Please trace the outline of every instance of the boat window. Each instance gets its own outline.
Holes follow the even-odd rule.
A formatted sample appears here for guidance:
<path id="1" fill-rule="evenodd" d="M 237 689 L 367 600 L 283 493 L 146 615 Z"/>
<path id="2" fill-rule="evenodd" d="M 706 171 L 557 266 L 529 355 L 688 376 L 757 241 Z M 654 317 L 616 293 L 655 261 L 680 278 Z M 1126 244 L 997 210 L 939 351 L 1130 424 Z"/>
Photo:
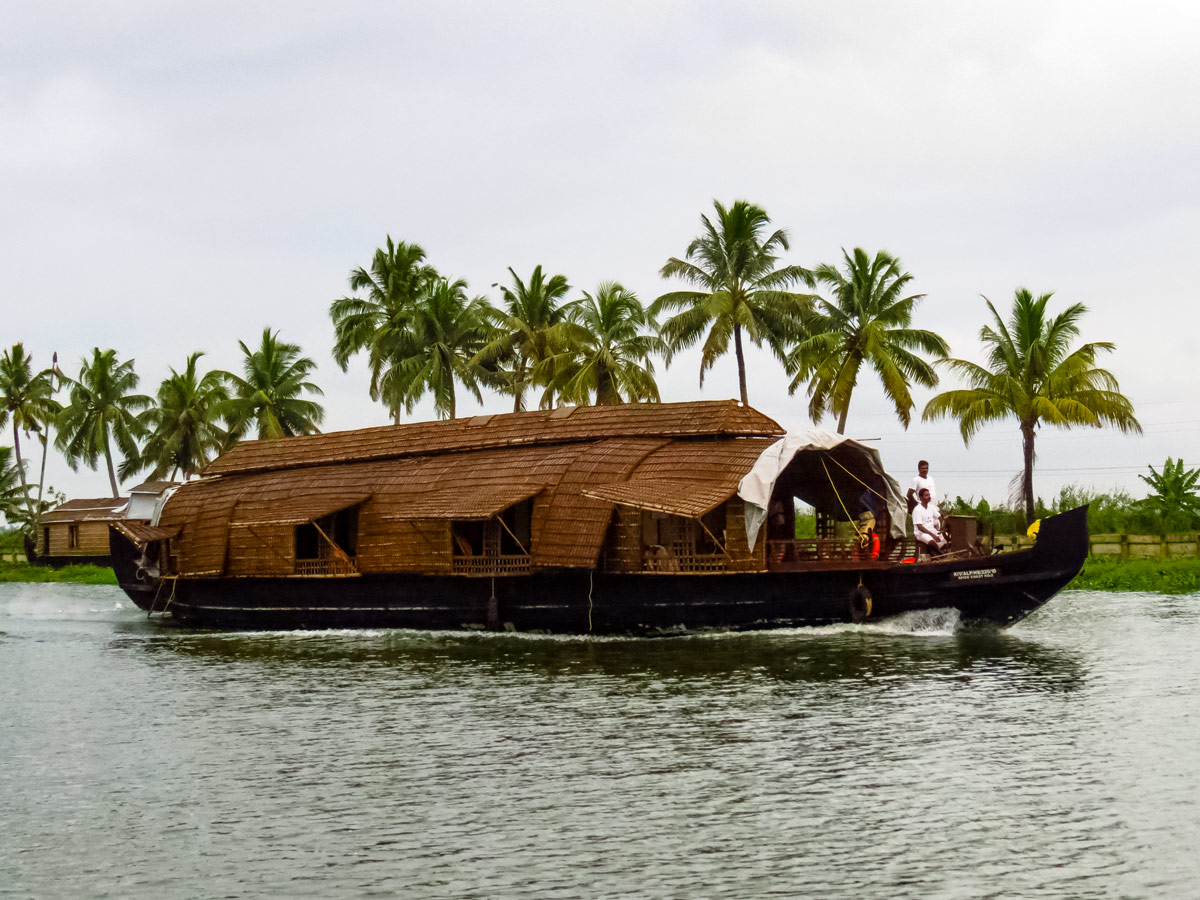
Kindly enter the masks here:
<path id="1" fill-rule="evenodd" d="M 487 520 L 455 520 L 450 524 L 455 573 L 471 575 L 497 575 L 522 573 L 529 571 L 533 499 L 529 498 L 513 505 Z"/>
<path id="2" fill-rule="evenodd" d="M 532 512 L 533 500 L 530 498 L 504 510 L 499 517 L 507 527 L 501 529 L 501 540 L 500 553 L 505 554 L 529 553 L 531 534 Z"/>
<path id="3" fill-rule="evenodd" d="M 722 504 L 701 518 L 697 519 L 644 510 L 641 516 L 643 571 L 666 572 L 721 571 L 728 566 L 726 504 Z"/>
<path id="4" fill-rule="evenodd" d="M 348 556 L 352 557 L 356 556 L 359 506 L 356 505 L 307 523 L 296 526 L 295 531 L 296 559 L 314 559 L 323 558 L 328 554 L 326 537 Z"/>

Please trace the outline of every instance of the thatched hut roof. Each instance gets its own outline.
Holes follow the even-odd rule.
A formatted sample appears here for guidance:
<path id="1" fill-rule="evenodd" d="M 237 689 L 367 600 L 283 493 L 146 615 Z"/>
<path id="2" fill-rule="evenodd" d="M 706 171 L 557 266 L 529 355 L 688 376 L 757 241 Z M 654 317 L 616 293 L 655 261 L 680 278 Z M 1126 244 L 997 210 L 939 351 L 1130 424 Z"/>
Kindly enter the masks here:
<path id="1" fill-rule="evenodd" d="M 108 497 L 91 499 L 74 499 L 66 501 L 43 514 L 38 521 L 43 525 L 89 521 L 105 521 L 123 519 L 128 505 L 128 497 Z"/>
<path id="2" fill-rule="evenodd" d="M 221 575 L 229 565 L 253 568 L 249 562 L 234 560 L 243 532 L 279 556 L 270 533 L 359 503 L 360 561 L 369 570 L 372 552 L 384 556 L 398 545 L 397 529 L 419 529 L 419 522 L 485 519 L 525 499 L 534 498 L 532 560 L 534 567 L 591 567 L 596 561 L 616 502 L 662 509 L 674 498 L 687 510 L 703 512 L 730 497 L 762 451 L 785 432 L 774 420 L 732 401 L 567 408 L 375 428 L 271 441 L 244 441 L 212 463 L 202 479 L 182 485 L 163 508 L 160 525 L 181 528 L 175 543 L 182 575 Z"/>

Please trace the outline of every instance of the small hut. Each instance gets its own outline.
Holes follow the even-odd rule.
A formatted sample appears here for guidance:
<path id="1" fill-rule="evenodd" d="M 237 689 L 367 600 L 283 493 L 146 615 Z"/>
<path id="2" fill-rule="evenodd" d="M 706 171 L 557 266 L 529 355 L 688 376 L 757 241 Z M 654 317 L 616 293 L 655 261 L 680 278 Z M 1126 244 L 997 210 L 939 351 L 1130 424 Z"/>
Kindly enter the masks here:
<path id="1" fill-rule="evenodd" d="M 79 564 L 111 566 L 109 526 L 133 526 L 150 521 L 155 517 L 173 488 L 177 486 L 176 481 L 146 481 L 132 488 L 128 497 L 68 500 L 43 515 L 39 521 L 35 564 L 56 567 Z"/>
<path id="2" fill-rule="evenodd" d="M 129 503 L 127 497 L 107 498 L 68 500 L 41 516 L 38 531 L 36 564 L 57 567 L 79 564 L 110 565 L 109 524 L 124 520 Z"/>

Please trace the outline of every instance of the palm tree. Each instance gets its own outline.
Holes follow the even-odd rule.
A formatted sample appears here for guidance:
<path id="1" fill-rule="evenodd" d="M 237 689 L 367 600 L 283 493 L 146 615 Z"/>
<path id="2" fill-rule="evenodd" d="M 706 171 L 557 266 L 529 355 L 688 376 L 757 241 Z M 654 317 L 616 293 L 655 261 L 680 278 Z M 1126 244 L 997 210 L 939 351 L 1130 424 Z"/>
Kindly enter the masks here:
<path id="1" fill-rule="evenodd" d="M 727 350 L 732 336 L 738 368 L 741 403 L 748 405 L 742 332 L 758 347 L 765 343 L 782 359 L 785 343 L 801 337 L 801 320 L 813 301 L 811 295 L 788 292 L 784 288 L 797 283 L 812 284 L 812 273 L 798 265 L 776 269 L 778 251 L 789 249 L 786 231 L 776 230 L 763 240 L 763 233 L 771 221 L 764 209 L 740 199 L 727 208 L 715 200 L 716 224 L 702 214 L 703 233 L 689 244 L 683 260 L 672 257 L 659 272 L 663 278 L 678 277 L 700 289 L 665 293 L 651 305 L 650 314 L 656 317 L 666 310 L 680 310 L 663 324 L 660 332 L 668 348 L 668 366 L 672 355 L 704 338 L 701 359 L 700 386 L 706 373 Z"/>
<path id="2" fill-rule="evenodd" d="M 455 382 L 459 381 L 481 402 L 480 379 L 485 374 L 474 358 L 492 334 L 485 315 L 487 301 L 480 296 L 469 300 L 466 294 L 467 282 L 461 279 L 451 282 L 443 277 L 428 285 L 408 318 L 414 341 L 414 350 L 406 357 L 396 361 L 385 375 L 382 384 L 393 395 L 415 402 L 427 392 L 433 393 L 436 411 L 443 418 L 454 418 L 456 414 Z"/>
<path id="3" fill-rule="evenodd" d="M 33 505 L 21 452 L 20 433 L 42 433 L 45 423 L 57 414 L 58 408 L 53 398 L 53 387 L 49 373 L 45 371 L 34 374 L 31 358 L 25 351 L 22 343 L 18 343 L 0 356 L 0 429 L 11 419 L 13 432 L 15 465 L 26 507 L 32 516 Z"/>
<path id="4" fill-rule="evenodd" d="M 564 307 L 565 319 L 561 326 L 563 350 L 542 362 L 535 374 L 552 386 L 566 402 L 587 405 L 594 396 L 597 405 L 622 404 L 625 400 L 658 402 L 660 397 L 650 356 L 665 352 L 665 343 L 655 334 L 643 334 L 643 328 L 654 328 L 655 324 L 634 293 L 616 282 L 601 282 L 594 296 L 585 291 L 582 298 Z"/>
<path id="5" fill-rule="evenodd" d="M 366 351 L 371 375 L 370 397 L 385 403 L 394 422 L 398 423 L 402 405 L 408 413 L 412 410 L 411 399 L 388 396 L 381 388 L 385 373 L 395 360 L 407 356 L 413 347 L 408 317 L 425 286 L 437 277 L 436 270 L 425 262 L 426 253 L 419 245 L 393 241 L 389 235 L 386 240 L 386 249 L 377 247 L 369 270 L 359 267 L 350 272 L 349 285 L 352 291 L 366 293 L 365 298 L 346 296 L 332 302 L 329 312 L 334 324 L 335 339 L 333 357 L 343 371 L 347 370 L 350 358 L 360 351 Z"/>
<path id="6" fill-rule="evenodd" d="M 152 404 L 151 397 L 132 393 L 140 381 L 133 369 L 133 359 L 120 364 L 115 350 L 94 348 L 91 359 L 82 358 L 79 378 L 66 380 L 70 383 L 69 404 L 64 407 L 56 422 L 58 433 L 56 445 L 64 454 L 71 469 L 76 471 L 80 460 L 94 470 L 102 454 L 106 462 L 113 497 L 119 496 L 119 487 L 113 463 L 111 444 L 114 440 L 125 459 L 137 458 L 138 454 L 137 440 L 144 434 L 137 414 Z"/>
<path id="7" fill-rule="evenodd" d="M 844 271 L 826 263 L 813 270 L 816 281 L 830 287 L 832 300 L 820 299 L 806 323 L 807 336 L 788 354 L 788 372 L 795 374 L 788 391 L 793 394 L 807 381 L 810 415 L 815 424 L 828 410 L 838 417 L 837 432 L 844 435 L 851 398 L 864 362 L 876 371 L 903 427 L 908 428 L 914 403 L 908 386 L 914 382 L 924 387 L 934 387 L 939 379 L 932 365 L 917 354 L 917 350 L 942 358 L 950 351 L 946 342 L 934 332 L 910 328 L 914 308 L 924 295 L 904 295 L 913 277 L 901 269 L 900 260 L 881 250 L 872 260 L 862 248 L 855 248 L 852 256 L 843 250 Z"/>
<path id="8" fill-rule="evenodd" d="M 201 376 L 197 371 L 197 362 L 204 352 L 197 352 L 188 356 L 182 373 L 173 369 L 157 390 L 157 404 L 144 412 L 139 420 L 148 435 L 138 459 L 127 459 L 120 469 L 121 478 L 125 478 L 144 468 L 150 468 L 150 478 L 160 478 L 180 472 L 187 479 L 200 472 L 227 442 L 228 436 L 219 426 L 219 418 L 229 398 L 225 385 L 225 372 L 211 371 Z"/>
<path id="9" fill-rule="evenodd" d="M 1153 489 L 1153 493 L 1140 502 L 1140 506 L 1160 516 L 1165 531 L 1175 528 L 1188 528 L 1200 514 L 1200 495 L 1196 494 L 1200 482 L 1200 468 L 1185 469 L 1183 459 L 1175 460 L 1168 457 L 1160 473 L 1150 466 L 1150 475 L 1139 475 L 1140 479 Z"/>
<path id="10" fill-rule="evenodd" d="M 37 498 L 33 508 L 38 517 L 42 508 L 46 466 L 51 435 L 56 417 L 61 411 L 61 405 L 54 401 L 49 407 L 43 421 L 44 429 L 39 436 L 39 440 L 42 446 L 42 455 L 39 478 Z M 50 385 L 51 396 L 56 393 L 64 377 L 58 366 L 58 355 L 56 351 L 52 355 L 51 367 L 44 373 Z"/>
<path id="11" fill-rule="evenodd" d="M 316 432 L 325 412 L 318 403 L 301 398 L 304 393 L 319 395 L 323 393 L 317 385 L 307 380 L 316 367 L 315 361 L 301 355 L 301 349 L 298 345 L 278 340 L 278 334 L 268 327 L 263 330 L 259 347 L 252 352 L 244 342 L 238 341 L 243 354 L 243 378 L 228 372 L 219 372 L 230 396 L 221 410 L 228 426 L 229 441 L 235 441 L 243 437 L 252 425 L 256 427 L 258 439 L 268 439 Z"/>
<path id="12" fill-rule="evenodd" d="M 985 423 L 1017 418 L 1023 441 L 1024 461 L 1022 488 L 1027 519 L 1034 519 L 1033 471 L 1036 431 L 1042 422 L 1058 427 L 1115 425 L 1122 433 L 1142 433 L 1130 400 L 1120 393 L 1117 380 L 1108 370 L 1095 366 L 1097 355 L 1115 349 L 1110 342 L 1092 342 L 1071 350 L 1070 342 L 1079 335 L 1079 321 L 1088 309 L 1078 302 L 1051 319 L 1045 311 L 1052 296 L 1051 292 L 1034 297 L 1027 289 L 1017 288 L 1007 325 L 988 299 L 984 297 L 993 320 L 982 328 L 979 336 L 987 351 L 986 367 L 961 359 L 944 359 L 945 366 L 962 377 L 970 387 L 941 393 L 929 400 L 922 417 L 926 422 L 948 415 L 957 418 L 965 445 Z"/>
<path id="13" fill-rule="evenodd" d="M 527 284 L 509 267 L 512 287 L 501 287 L 503 309 L 484 308 L 484 314 L 496 333 L 473 360 L 493 373 L 492 380 L 502 391 L 514 396 L 514 413 L 525 409 L 525 392 L 534 382 L 533 374 L 539 363 L 553 355 L 556 336 L 555 328 L 562 320 L 563 312 L 559 304 L 570 288 L 566 275 L 558 274 L 546 277 L 540 264 L 534 268 Z M 544 409 L 553 405 L 554 391 L 546 390 L 540 404 Z"/>
<path id="14" fill-rule="evenodd" d="M 21 501 L 23 500 L 21 482 L 13 456 L 13 448 L 0 447 L 0 512 L 11 522 L 15 514 L 20 518 L 23 514 Z"/>

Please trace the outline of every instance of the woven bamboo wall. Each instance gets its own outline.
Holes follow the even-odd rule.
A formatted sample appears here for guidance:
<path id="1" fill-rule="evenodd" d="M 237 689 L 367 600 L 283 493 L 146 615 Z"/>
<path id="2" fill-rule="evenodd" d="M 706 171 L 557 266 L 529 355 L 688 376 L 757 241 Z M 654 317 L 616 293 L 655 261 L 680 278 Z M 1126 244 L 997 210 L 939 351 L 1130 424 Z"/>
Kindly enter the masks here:
<path id="1" fill-rule="evenodd" d="M 643 534 L 642 521 L 643 511 L 629 506 L 616 505 L 606 539 L 603 556 L 604 560 L 604 571 L 614 573 L 640 572 L 643 567 Z"/>
<path id="2" fill-rule="evenodd" d="M 383 522 L 377 512 L 360 514 L 360 523 L 358 565 L 361 572 L 378 572 L 401 571 L 423 574 L 446 574 L 452 570 L 452 550 L 449 519 L 419 519 Z"/>
<path id="3" fill-rule="evenodd" d="M 234 577 L 259 576 L 285 576 L 293 574 L 295 556 L 294 525 L 239 524 L 235 521 L 230 525 L 225 574 Z"/>
<path id="4" fill-rule="evenodd" d="M 588 568 L 595 565 L 609 524 L 613 503 L 582 496 L 582 490 L 589 485 L 622 480 L 645 456 L 668 443 L 661 439 L 619 438 L 580 446 L 577 458 L 555 486 L 548 489 L 546 504 L 535 503 L 533 529 L 534 537 L 533 560 L 535 566 Z"/>

